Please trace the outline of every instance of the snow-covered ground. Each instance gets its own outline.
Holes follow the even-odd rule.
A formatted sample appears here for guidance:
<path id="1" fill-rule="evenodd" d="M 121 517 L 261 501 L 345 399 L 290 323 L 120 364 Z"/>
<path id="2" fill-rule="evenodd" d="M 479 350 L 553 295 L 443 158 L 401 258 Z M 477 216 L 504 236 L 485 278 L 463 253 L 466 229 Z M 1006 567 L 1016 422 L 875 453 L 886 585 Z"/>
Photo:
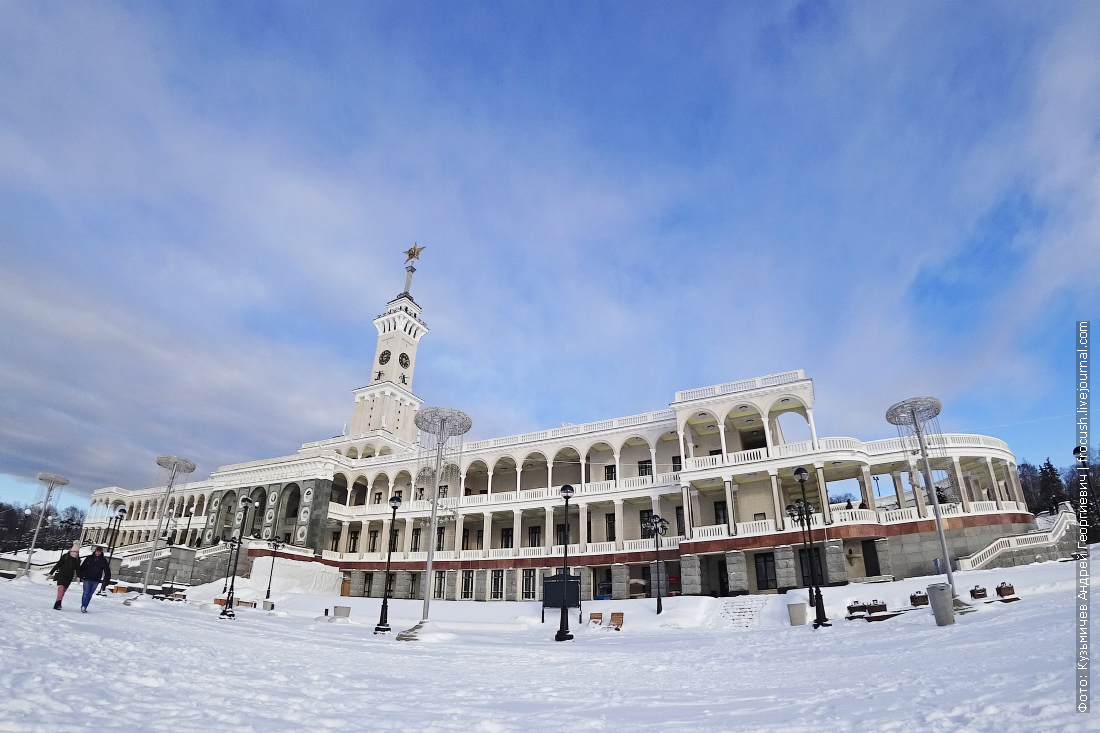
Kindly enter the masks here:
<path id="1" fill-rule="evenodd" d="M 583 611 L 626 612 L 622 632 L 579 628 L 573 611 L 574 642 L 555 644 L 556 614 L 540 624 L 538 604 L 434 602 L 433 623 L 425 642 L 405 643 L 372 633 L 380 601 L 283 591 L 275 595 L 276 613 L 240 609 L 236 622 L 221 621 L 203 603 L 222 589 L 220 583 L 194 590 L 188 604 L 144 600 L 125 607 L 122 596 L 96 597 L 87 616 L 79 613 L 79 588 L 74 584 L 62 612 L 51 610 L 55 588 L 40 577 L 0 583 L 0 731 L 118 730 L 123 731 L 309 731 L 325 729 L 435 731 L 942 731 L 1100 731 L 1100 717 L 1074 714 L 1073 563 L 1045 563 L 1021 568 L 958 573 L 959 590 L 981 583 L 990 590 L 1004 579 L 1014 584 L 1022 602 L 984 604 L 949 627 L 937 628 L 928 609 L 881 622 L 843 621 L 844 606 L 852 600 L 884 599 L 892 608 L 907 605 L 908 594 L 936 578 L 826 589 L 831 628 L 789 627 L 785 605 L 794 595 L 772 597 L 750 629 L 731 629 L 721 613 L 723 598 L 669 598 L 659 618 L 651 600 L 588 602 Z M 419 617 L 420 602 L 391 601 L 391 622 L 396 630 L 410 627 Z M 326 623 L 322 611 L 335 605 L 352 606 L 350 623 Z M 237 580 L 243 598 L 263 597 L 266 576 L 252 589 L 247 578 Z"/>

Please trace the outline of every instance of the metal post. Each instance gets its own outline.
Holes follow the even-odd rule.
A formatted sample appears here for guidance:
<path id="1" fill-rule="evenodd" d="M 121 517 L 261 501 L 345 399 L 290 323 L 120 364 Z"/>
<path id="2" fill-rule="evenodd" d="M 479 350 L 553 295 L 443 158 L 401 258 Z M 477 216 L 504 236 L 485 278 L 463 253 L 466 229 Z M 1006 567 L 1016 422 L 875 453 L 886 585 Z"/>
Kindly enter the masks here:
<path id="1" fill-rule="evenodd" d="M 433 565 L 436 540 L 435 538 L 438 512 L 439 496 L 439 484 L 442 467 L 443 452 L 446 439 L 446 419 L 443 419 L 440 424 L 439 432 L 437 439 L 436 459 L 431 490 L 434 495 L 432 499 L 432 509 L 429 532 L 429 547 L 426 563 L 425 574 L 428 584 L 425 588 L 425 595 L 422 612 L 422 623 L 428 621 L 430 602 L 434 584 L 433 577 Z"/>
<path id="2" fill-rule="evenodd" d="M 663 610 L 662 606 L 661 585 L 660 579 L 661 575 L 660 568 L 660 538 L 661 534 L 655 526 L 654 530 L 655 548 L 656 561 L 655 564 L 655 571 L 657 587 L 657 608 L 656 612 L 659 616 Z"/>
<path id="3" fill-rule="evenodd" d="M 47 493 L 43 502 L 28 551 L 28 557 L 25 569 L 25 574 L 29 574 L 33 552 L 41 526 L 44 517 L 49 507 L 53 490 L 56 486 L 68 484 L 68 480 L 64 477 L 53 474 L 43 473 L 39 473 L 37 478 L 41 481 L 47 483 Z"/>
<path id="4" fill-rule="evenodd" d="M 243 497 L 242 502 L 244 513 L 240 529 L 236 538 L 236 549 L 233 560 L 232 571 L 232 576 L 226 601 L 226 606 L 219 616 L 226 618 L 235 619 L 235 613 L 232 608 L 234 599 L 236 570 L 239 559 L 239 554 L 241 546 L 243 542 L 243 533 L 247 520 L 247 513 L 252 501 L 247 497 Z"/>
<path id="5" fill-rule="evenodd" d="M 563 591 L 559 630 L 555 636 L 555 641 L 573 640 L 573 635 L 569 634 L 568 615 L 568 597 L 569 579 L 568 556 L 569 524 L 568 519 L 569 499 L 574 494 L 571 486 L 567 485 L 562 487 L 561 491 L 565 501 L 565 534 L 563 546 Z"/>
<path id="6" fill-rule="evenodd" d="M 944 557 L 948 581 L 952 588 L 953 597 L 957 595 L 952 568 L 952 559 L 948 547 L 943 527 L 939 503 L 932 477 L 930 463 L 922 429 L 916 415 L 916 411 L 911 409 L 911 414 L 922 457 L 923 469 L 923 474 L 932 500 L 936 525 L 942 553 Z"/>
<path id="7" fill-rule="evenodd" d="M 158 523 L 156 533 L 154 534 L 152 551 L 148 563 L 143 583 L 142 594 L 146 594 L 150 579 L 154 560 L 158 547 L 165 512 L 168 505 L 168 501 L 175 479 L 179 473 L 190 473 L 195 470 L 195 464 L 187 459 L 169 455 L 162 455 L 157 457 L 156 461 L 158 465 L 169 470 L 169 476 L 161 504 L 158 508 Z"/>
<path id="8" fill-rule="evenodd" d="M 270 541 L 272 553 L 272 563 L 269 575 L 269 582 L 266 593 L 265 600 L 270 600 L 271 588 L 273 580 L 273 571 L 277 552 L 282 543 L 277 538 Z"/>
<path id="9" fill-rule="evenodd" d="M 391 525 L 387 539 L 387 560 L 385 573 L 383 581 L 383 596 L 379 621 L 374 630 L 375 634 L 390 632 L 391 628 L 388 623 L 388 608 L 389 580 L 393 548 L 396 538 L 396 512 L 400 504 L 396 496 L 392 496 L 389 501 L 392 509 Z"/>

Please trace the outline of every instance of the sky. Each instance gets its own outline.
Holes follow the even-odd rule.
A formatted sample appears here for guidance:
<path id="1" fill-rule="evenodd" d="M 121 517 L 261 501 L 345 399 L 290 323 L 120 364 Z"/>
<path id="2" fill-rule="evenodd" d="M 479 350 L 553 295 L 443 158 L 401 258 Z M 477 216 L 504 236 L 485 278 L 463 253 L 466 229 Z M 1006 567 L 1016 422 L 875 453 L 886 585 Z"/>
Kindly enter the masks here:
<path id="1" fill-rule="evenodd" d="M 874 439 L 895 435 L 884 411 L 901 398 L 929 394 L 943 400 L 942 429 L 1006 439 L 1020 460 L 1068 465 L 1073 441 L 1074 321 L 1096 319 L 1100 302 L 1100 5 L 1094 3 L 572 2 L 540 3 L 94 3 L 0 1 L 0 498 L 26 502 L 39 470 L 69 476 L 66 496 L 79 498 L 102 486 L 143 487 L 161 479 L 154 456 L 168 452 L 195 460 L 197 479 L 226 464 L 294 453 L 303 442 L 339 435 L 352 410 L 351 390 L 368 383 L 376 338 L 371 321 L 402 288 L 405 248 L 424 245 L 412 289 L 431 331 L 420 344 L 414 391 L 426 401 L 468 411 L 477 439 L 666 408 L 675 391 L 800 368 L 814 380 L 818 434 Z"/>

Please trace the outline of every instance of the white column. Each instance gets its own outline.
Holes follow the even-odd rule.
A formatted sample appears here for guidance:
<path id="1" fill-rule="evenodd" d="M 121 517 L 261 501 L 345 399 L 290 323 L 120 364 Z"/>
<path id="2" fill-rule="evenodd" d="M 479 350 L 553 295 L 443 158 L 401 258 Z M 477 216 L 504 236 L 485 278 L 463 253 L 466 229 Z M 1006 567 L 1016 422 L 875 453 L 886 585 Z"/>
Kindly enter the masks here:
<path id="1" fill-rule="evenodd" d="M 761 417 L 765 433 L 766 443 L 766 455 L 770 457 L 772 454 L 773 440 L 768 418 L 764 416 Z M 778 517 L 776 521 L 779 521 Z"/>
<path id="2" fill-rule="evenodd" d="M 551 504 L 550 506 L 545 507 L 545 526 L 544 547 L 551 548 L 555 544 L 554 529 L 554 509 Z"/>
<path id="3" fill-rule="evenodd" d="M 347 552 L 348 542 L 349 544 L 350 526 L 350 522 L 340 522 L 340 537 L 338 543 L 338 552 L 342 554 Z"/>
<path id="4" fill-rule="evenodd" d="M 727 522 L 730 535 L 736 535 L 736 524 L 734 516 L 734 503 L 732 483 L 732 476 L 723 478 L 727 510 Z"/>
<path id="5" fill-rule="evenodd" d="M 516 461 L 516 466 L 517 476 L 516 485 L 517 499 L 518 497 L 518 493 L 521 489 L 522 463 L 522 461 Z"/>
<path id="6" fill-rule="evenodd" d="M 915 498 L 919 518 L 928 518 L 928 513 L 925 493 L 921 485 L 922 481 L 920 474 L 914 462 L 910 461 L 909 466 L 909 474 L 908 479 Z"/>
<path id="7" fill-rule="evenodd" d="M 615 466 L 615 477 L 614 486 L 617 487 L 620 485 L 621 472 L 620 465 L 620 455 L 618 451 L 614 452 Z"/>
<path id="8" fill-rule="evenodd" d="M 656 454 L 656 448 L 650 448 L 651 458 L 651 469 L 650 484 L 656 484 L 656 477 L 658 473 Z"/>
<path id="9" fill-rule="evenodd" d="M 513 512 L 513 556 L 518 556 L 521 545 L 522 517 L 522 510 L 515 509 Z M 516 581 L 520 582 L 521 578 Z"/>
<path id="10" fill-rule="evenodd" d="M 487 476 L 487 486 L 488 494 L 491 498 L 492 494 L 492 489 L 493 469 L 489 469 Z"/>
<path id="11" fill-rule="evenodd" d="M 1009 462 L 1006 466 L 1006 472 L 1010 479 L 1014 496 L 1014 501 L 1017 502 L 1019 508 L 1026 511 L 1026 502 L 1023 495 L 1022 488 L 1019 481 L 1018 467 L 1013 463 Z"/>
<path id="12" fill-rule="evenodd" d="M 657 516 L 661 516 L 660 498 L 659 495 L 652 495 L 651 498 L 651 510 L 653 514 Z"/>
<path id="13" fill-rule="evenodd" d="M 685 539 L 692 539 L 692 534 L 693 522 L 689 496 L 689 488 L 687 484 L 682 484 L 681 488 L 683 512 L 684 512 L 685 535 Z"/>
<path id="14" fill-rule="evenodd" d="M 549 459 L 547 462 L 547 487 L 553 487 L 554 485 L 552 478 L 553 464 L 553 460 Z"/>
<path id="15" fill-rule="evenodd" d="M 578 520 L 579 552 L 582 553 L 586 552 L 586 546 L 590 539 L 587 535 L 587 503 L 578 503 Z"/>
<path id="16" fill-rule="evenodd" d="M 722 454 L 722 465 L 725 465 L 727 461 L 727 447 L 725 434 L 724 421 L 719 420 L 718 425 L 720 436 L 720 442 Z"/>
<path id="17" fill-rule="evenodd" d="M 483 516 L 483 557 L 489 557 L 492 541 L 491 533 L 492 531 L 492 512 L 486 511 Z"/>
<path id="18" fill-rule="evenodd" d="M 623 500 L 621 499 L 614 499 L 615 529 L 615 549 L 621 551 L 623 548 L 623 538 L 625 526 Z"/>
<path id="19" fill-rule="evenodd" d="M 897 500 L 899 509 L 906 509 L 906 504 L 904 496 L 904 489 L 901 478 L 900 472 L 895 471 L 890 474 L 895 493 L 896 500 Z"/>
<path id="20" fill-rule="evenodd" d="M 785 526 L 784 519 L 784 509 L 781 503 L 777 472 L 770 470 L 768 471 L 771 482 L 773 505 L 775 516 L 776 530 L 783 530 Z"/>
<path id="21" fill-rule="evenodd" d="M 584 493 L 584 489 L 586 481 L 585 477 L 586 469 L 586 456 L 582 455 L 578 453 L 580 465 L 580 476 L 579 493 Z"/>
<path id="22" fill-rule="evenodd" d="M 466 491 L 465 483 L 466 475 L 465 469 L 460 474 L 460 496 L 464 496 Z"/>
<path id="23" fill-rule="evenodd" d="M 813 412 L 812 408 L 807 408 L 807 419 L 811 433 L 812 446 L 815 451 L 819 449 L 819 443 L 813 416 Z"/>
<path id="24" fill-rule="evenodd" d="M 404 550 L 406 559 L 412 551 L 412 537 L 415 521 L 413 517 L 406 517 L 404 520 L 404 530 L 405 534 L 404 541 Z"/>
<path id="25" fill-rule="evenodd" d="M 998 485 L 998 481 L 992 460 L 988 456 L 984 460 L 986 466 L 989 473 L 992 484 L 993 493 L 997 509 L 1001 511 L 1002 507 L 1001 493 Z"/>
<path id="26" fill-rule="evenodd" d="M 460 513 L 456 512 L 456 519 L 454 543 L 455 558 L 460 558 L 462 549 L 462 536 L 464 529 L 464 515 Z"/>
<path id="27" fill-rule="evenodd" d="M 686 467 L 687 457 L 688 459 L 688 454 L 685 446 L 684 433 L 682 430 L 678 430 L 678 435 L 679 443 L 681 450 L 681 458 L 682 468 Z"/>
<path id="28" fill-rule="evenodd" d="M 824 474 L 824 464 L 814 463 L 815 473 L 817 479 L 819 495 L 822 506 L 823 520 L 826 525 L 832 524 L 831 509 L 826 480 Z"/>
<path id="29" fill-rule="evenodd" d="M 955 484 L 956 484 L 962 505 L 963 512 L 967 513 L 971 512 L 970 502 L 964 480 L 959 457 L 953 456 L 951 460 L 952 473 Z"/>
<path id="30" fill-rule="evenodd" d="M 874 496 L 872 479 L 869 464 L 860 464 L 860 474 L 858 478 L 860 484 L 862 497 L 868 508 L 877 512 L 877 503 Z"/>
<path id="31" fill-rule="evenodd" d="M 390 528 L 391 522 L 389 518 L 382 519 L 381 545 L 380 549 L 384 559 L 389 550 Z"/>

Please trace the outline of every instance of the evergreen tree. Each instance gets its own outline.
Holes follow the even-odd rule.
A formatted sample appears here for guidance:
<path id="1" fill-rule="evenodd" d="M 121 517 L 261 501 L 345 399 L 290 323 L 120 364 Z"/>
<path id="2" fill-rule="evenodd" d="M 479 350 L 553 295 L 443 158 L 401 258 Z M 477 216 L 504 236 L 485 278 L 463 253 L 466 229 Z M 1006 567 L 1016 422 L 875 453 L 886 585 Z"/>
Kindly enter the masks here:
<path id="1" fill-rule="evenodd" d="M 1037 467 L 1025 461 L 1018 466 L 1018 472 L 1020 484 L 1026 504 L 1030 511 L 1037 512 L 1048 508 L 1043 503 L 1042 495 L 1040 487 L 1040 473 Z"/>
<path id="2" fill-rule="evenodd" d="M 1067 499 L 1062 478 L 1059 471 L 1053 465 L 1048 457 L 1047 461 L 1039 468 L 1039 481 L 1040 503 L 1036 510 L 1050 510 L 1058 504 Z"/>

